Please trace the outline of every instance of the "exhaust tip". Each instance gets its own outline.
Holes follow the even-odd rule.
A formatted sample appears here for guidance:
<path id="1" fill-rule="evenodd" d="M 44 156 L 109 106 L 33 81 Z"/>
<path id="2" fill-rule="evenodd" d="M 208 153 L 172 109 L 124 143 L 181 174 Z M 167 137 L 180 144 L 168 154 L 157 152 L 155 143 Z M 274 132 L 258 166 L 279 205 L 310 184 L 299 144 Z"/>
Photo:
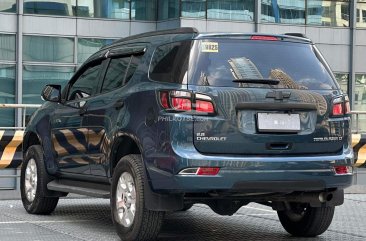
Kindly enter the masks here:
<path id="1" fill-rule="evenodd" d="M 320 193 L 319 196 L 319 201 L 323 203 L 331 201 L 333 198 L 333 194 L 331 193 Z"/>

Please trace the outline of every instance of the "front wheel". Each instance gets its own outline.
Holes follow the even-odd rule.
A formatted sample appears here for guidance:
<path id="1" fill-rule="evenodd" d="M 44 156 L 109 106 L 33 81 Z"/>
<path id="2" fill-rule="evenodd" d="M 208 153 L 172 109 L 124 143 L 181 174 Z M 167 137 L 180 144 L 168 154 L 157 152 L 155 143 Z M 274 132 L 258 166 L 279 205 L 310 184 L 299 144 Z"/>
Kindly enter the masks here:
<path id="1" fill-rule="evenodd" d="M 294 203 L 290 203 L 290 209 L 283 211 L 277 211 L 280 222 L 286 231 L 294 236 L 301 237 L 313 237 L 319 235 L 323 233 L 327 230 L 331 223 L 334 215 L 335 207 L 312 207 L 308 204 Z"/>
<path id="2" fill-rule="evenodd" d="M 38 145 L 33 145 L 27 150 L 21 169 L 21 181 L 20 185 L 21 191 L 21 197 L 23 205 L 27 212 L 33 214 L 49 214 L 53 212 L 56 207 L 58 203 L 59 199 L 58 197 L 47 197 L 46 193 L 47 191 L 47 185 L 52 179 L 46 171 L 43 156 L 42 146 Z"/>
<path id="3" fill-rule="evenodd" d="M 144 196 L 144 185 L 147 185 L 142 164 L 142 160 L 140 155 L 129 155 L 122 158 L 117 165 L 114 171 L 113 175 L 111 195 L 111 204 L 112 218 L 118 234 L 121 240 L 155 240 L 157 237 L 161 227 L 164 215 L 164 212 L 146 210 Z"/>

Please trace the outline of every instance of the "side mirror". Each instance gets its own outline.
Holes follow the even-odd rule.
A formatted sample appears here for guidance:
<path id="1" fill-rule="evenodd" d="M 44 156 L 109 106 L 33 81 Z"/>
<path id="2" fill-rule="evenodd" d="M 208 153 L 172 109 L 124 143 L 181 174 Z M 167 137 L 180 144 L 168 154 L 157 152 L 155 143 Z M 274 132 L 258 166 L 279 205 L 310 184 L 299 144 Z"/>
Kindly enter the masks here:
<path id="1" fill-rule="evenodd" d="M 61 100 L 61 86 L 59 85 L 46 85 L 43 90 L 41 96 L 44 99 L 42 100 L 53 102 L 60 102 Z"/>

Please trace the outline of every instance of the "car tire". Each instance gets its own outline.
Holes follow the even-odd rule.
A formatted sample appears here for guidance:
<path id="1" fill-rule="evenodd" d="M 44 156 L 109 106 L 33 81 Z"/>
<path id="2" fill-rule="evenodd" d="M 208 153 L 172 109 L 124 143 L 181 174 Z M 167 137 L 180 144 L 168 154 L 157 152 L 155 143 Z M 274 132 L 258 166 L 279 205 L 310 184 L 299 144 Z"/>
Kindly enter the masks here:
<path id="1" fill-rule="evenodd" d="M 194 204 L 190 203 L 188 204 L 184 204 L 182 209 L 179 211 L 187 211 L 194 206 L 192 205 Z"/>
<path id="2" fill-rule="evenodd" d="M 121 240 L 156 240 L 163 222 L 164 212 L 158 211 L 152 211 L 145 208 L 144 185 L 148 185 L 145 178 L 144 168 L 142 163 L 142 159 L 140 155 L 128 155 L 122 158 L 121 158 L 114 171 L 111 190 L 111 209 L 113 222 L 116 228 L 116 230 Z"/>
<path id="3" fill-rule="evenodd" d="M 47 197 L 47 184 L 52 181 L 52 177 L 48 175 L 45 168 L 44 157 L 41 145 L 34 145 L 29 147 L 26 153 L 22 164 L 21 171 L 21 180 L 20 184 L 21 198 L 23 205 L 27 212 L 33 214 L 48 214 L 52 213 L 55 209 L 58 203 L 59 199 L 58 197 Z"/>
<path id="4" fill-rule="evenodd" d="M 290 210 L 281 211 L 277 211 L 280 222 L 286 231 L 294 236 L 299 237 L 314 237 L 323 233 L 327 230 L 331 223 L 334 215 L 335 207 L 311 207 L 307 204 L 300 204 L 290 203 Z"/>

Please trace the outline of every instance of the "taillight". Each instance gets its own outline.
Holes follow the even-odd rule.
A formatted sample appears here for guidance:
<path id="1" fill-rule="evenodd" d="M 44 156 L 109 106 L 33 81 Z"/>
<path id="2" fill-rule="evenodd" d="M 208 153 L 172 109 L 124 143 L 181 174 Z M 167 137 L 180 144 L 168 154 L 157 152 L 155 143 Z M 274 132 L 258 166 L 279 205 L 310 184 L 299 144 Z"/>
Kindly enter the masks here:
<path id="1" fill-rule="evenodd" d="M 161 104 L 164 109 L 168 109 L 169 107 L 169 93 L 167 92 L 160 92 L 160 100 Z"/>
<path id="2" fill-rule="evenodd" d="M 334 166 L 333 168 L 336 175 L 348 175 L 353 173 L 353 168 L 350 166 Z"/>
<path id="3" fill-rule="evenodd" d="M 351 112 L 350 104 L 349 99 L 349 98 L 346 94 L 345 99 L 345 114 L 350 114 Z"/>
<path id="4" fill-rule="evenodd" d="M 214 176 L 218 174 L 220 170 L 220 167 L 191 167 L 193 168 L 188 168 L 184 169 L 179 172 L 179 175 L 191 175 L 208 176 Z"/>
<path id="5" fill-rule="evenodd" d="M 348 114 L 351 112 L 350 107 L 349 100 L 348 96 L 343 96 L 345 97 L 340 97 L 336 98 L 333 100 L 332 111 L 332 115 L 335 116 L 341 116 L 347 114 Z"/>
<path id="6" fill-rule="evenodd" d="M 174 98 L 171 98 L 172 107 L 176 110 L 183 111 L 190 111 L 192 110 L 192 106 L 191 101 L 190 99 L 181 98 L 177 97 L 172 97 Z"/>
<path id="7" fill-rule="evenodd" d="M 332 112 L 333 116 L 339 116 L 344 114 L 343 109 L 343 103 L 335 103 L 337 104 L 333 104 L 333 110 Z"/>
<path id="8" fill-rule="evenodd" d="M 196 100 L 196 103 L 195 108 L 197 112 L 210 113 L 214 113 L 214 107 L 212 103 L 212 102 L 201 100 Z"/>
<path id="9" fill-rule="evenodd" d="M 279 39 L 277 37 L 271 36 L 255 35 L 253 35 L 252 37 L 251 35 L 251 40 L 257 40 L 272 41 L 278 41 Z"/>
<path id="10" fill-rule="evenodd" d="M 192 93 L 187 91 L 176 91 L 160 91 L 159 94 L 160 99 L 160 103 L 163 108 L 167 110 L 180 111 L 194 112 L 198 114 L 215 114 L 215 109 L 211 97 L 206 95 L 197 93 L 197 94 Z"/>
<path id="11" fill-rule="evenodd" d="M 213 176 L 218 174 L 220 170 L 220 168 L 218 167 L 199 167 L 197 171 L 196 175 L 208 175 Z"/>

